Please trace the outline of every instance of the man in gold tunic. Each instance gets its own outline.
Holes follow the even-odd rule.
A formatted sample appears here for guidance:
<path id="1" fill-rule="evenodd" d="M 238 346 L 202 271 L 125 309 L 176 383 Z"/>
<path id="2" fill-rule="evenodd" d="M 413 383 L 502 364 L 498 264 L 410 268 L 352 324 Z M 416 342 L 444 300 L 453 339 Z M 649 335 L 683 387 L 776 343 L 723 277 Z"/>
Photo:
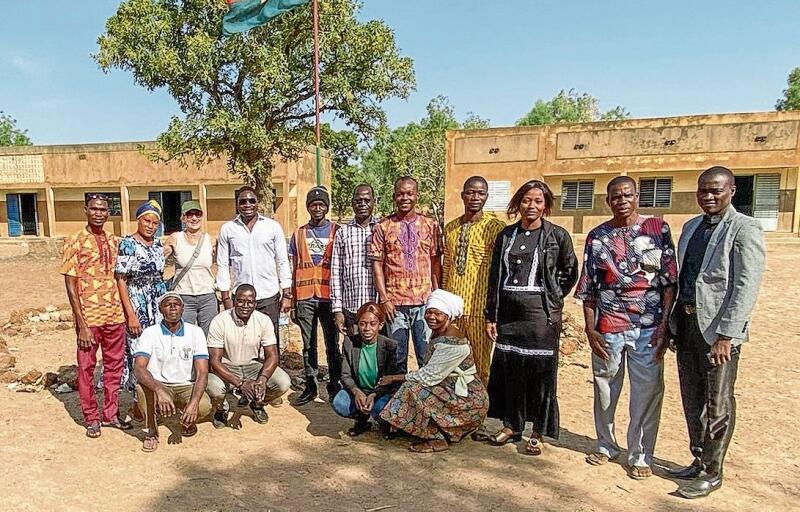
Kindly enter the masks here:
<path id="1" fill-rule="evenodd" d="M 464 298 L 464 314 L 457 322 L 458 326 L 466 335 L 472 347 L 473 355 L 480 379 L 484 384 L 488 382 L 492 345 L 492 341 L 486 331 L 485 309 L 487 296 L 488 276 L 495 240 L 506 224 L 494 216 L 484 213 L 483 209 L 488 197 L 488 184 L 482 176 L 472 176 L 465 181 L 461 194 L 464 205 L 464 214 L 446 225 L 444 231 L 443 288 Z"/>

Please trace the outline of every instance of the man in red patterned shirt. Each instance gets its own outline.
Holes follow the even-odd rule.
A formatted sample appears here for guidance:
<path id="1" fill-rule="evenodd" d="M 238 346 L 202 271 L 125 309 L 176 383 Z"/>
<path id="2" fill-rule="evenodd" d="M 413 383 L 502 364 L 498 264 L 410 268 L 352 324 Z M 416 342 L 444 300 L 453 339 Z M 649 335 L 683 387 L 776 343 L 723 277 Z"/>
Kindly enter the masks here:
<path id="1" fill-rule="evenodd" d="M 663 395 L 663 354 L 668 345 L 667 333 L 669 312 L 672 308 L 677 284 L 677 268 L 674 245 L 669 227 L 661 218 L 645 218 L 637 213 L 639 197 L 635 180 L 627 176 L 618 176 L 608 183 L 606 201 L 613 213 L 613 218 L 592 230 L 587 236 L 582 274 L 574 296 L 583 301 L 585 328 L 591 348 L 594 379 L 594 413 L 599 448 L 585 459 L 591 465 L 601 465 L 618 456 L 621 450 L 614 435 L 614 415 L 623 384 L 626 362 L 630 379 L 630 422 L 627 435 L 629 476 L 635 479 L 644 479 L 652 475 L 651 465 L 658 431 Z"/>
<path id="2" fill-rule="evenodd" d="M 73 313 L 77 337 L 78 389 L 82 411 L 86 421 L 86 435 L 91 438 L 100 437 L 101 425 L 126 430 L 131 428 L 130 424 L 119 419 L 119 392 L 124 363 L 126 329 L 124 315 L 114 275 L 114 270 L 119 240 L 116 236 L 103 230 L 109 215 L 108 198 L 101 194 L 90 194 L 85 205 L 87 226 L 72 236 L 65 242 L 62 267 L 59 272 L 64 275 L 67 292 Z M 102 348 L 104 401 L 101 423 L 94 386 L 94 372 L 97 361 L 97 349 Z"/>

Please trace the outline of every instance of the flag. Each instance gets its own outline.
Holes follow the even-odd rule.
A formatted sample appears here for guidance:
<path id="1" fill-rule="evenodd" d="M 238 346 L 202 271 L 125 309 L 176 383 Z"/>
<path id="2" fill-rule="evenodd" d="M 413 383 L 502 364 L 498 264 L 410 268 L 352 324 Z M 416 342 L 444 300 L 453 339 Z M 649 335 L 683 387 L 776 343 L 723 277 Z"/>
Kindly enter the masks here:
<path id="1" fill-rule="evenodd" d="M 262 26 L 272 19 L 295 8 L 309 3 L 310 0 L 228 0 L 230 8 L 223 19 L 223 35 L 229 35 L 244 32 L 256 27 Z"/>

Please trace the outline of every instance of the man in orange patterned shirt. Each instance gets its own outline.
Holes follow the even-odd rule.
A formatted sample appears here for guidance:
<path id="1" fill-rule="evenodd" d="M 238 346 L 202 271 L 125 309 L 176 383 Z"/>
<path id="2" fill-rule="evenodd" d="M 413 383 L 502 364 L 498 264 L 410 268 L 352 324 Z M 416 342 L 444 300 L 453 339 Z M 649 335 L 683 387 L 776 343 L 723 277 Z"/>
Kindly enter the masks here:
<path id="1" fill-rule="evenodd" d="M 59 272 L 64 275 L 67 292 L 73 313 L 77 337 L 78 387 L 82 411 L 86 421 L 86 435 L 91 438 L 100 437 L 102 426 L 128 430 L 132 425 L 119 419 L 119 393 L 124 363 L 126 329 L 124 315 L 114 275 L 114 270 L 119 238 L 103 230 L 109 215 L 108 198 L 101 194 L 90 194 L 85 205 L 87 226 L 65 242 L 62 267 Z M 93 380 L 98 348 L 102 348 L 104 400 L 101 424 Z"/>

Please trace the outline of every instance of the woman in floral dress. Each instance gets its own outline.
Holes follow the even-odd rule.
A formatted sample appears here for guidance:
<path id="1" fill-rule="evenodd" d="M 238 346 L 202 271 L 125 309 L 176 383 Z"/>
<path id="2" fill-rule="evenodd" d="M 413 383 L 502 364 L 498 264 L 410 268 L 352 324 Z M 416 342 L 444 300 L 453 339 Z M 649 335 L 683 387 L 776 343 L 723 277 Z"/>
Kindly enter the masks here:
<path id="1" fill-rule="evenodd" d="M 468 340 L 452 321 L 463 313 L 463 300 L 458 296 L 440 289 L 433 292 L 426 303 L 425 320 L 432 332 L 424 366 L 418 370 L 402 375 L 386 376 L 380 379 L 379 385 L 390 385 L 396 382 L 404 382 L 379 416 L 395 430 L 402 430 L 420 439 L 408 448 L 413 452 L 424 453 L 447 451 L 451 442 L 457 442 L 482 425 L 488 411 L 488 397 L 485 387 L 475 376 L 477 372 Z"/>
<path id="2" fill-rule="evenodd" d="M 133 371 L 133 356 L 139 336 L 144 329 L 161 321 L 157 299 L 167 291 L 163 276 L 165 264 L 164 250 L 161 241 L 155 236 L 161 219 L 161 207 L 154 199 L 141 204 L 137 211 L 137 232 L 120 240 L 115 272 L 127 323 L 126 361 L 122 384 L 123 388 L 135 394 L 136 382 Z M 138 419 L 140 411 L 134 395 L 133 417 Z"/>

